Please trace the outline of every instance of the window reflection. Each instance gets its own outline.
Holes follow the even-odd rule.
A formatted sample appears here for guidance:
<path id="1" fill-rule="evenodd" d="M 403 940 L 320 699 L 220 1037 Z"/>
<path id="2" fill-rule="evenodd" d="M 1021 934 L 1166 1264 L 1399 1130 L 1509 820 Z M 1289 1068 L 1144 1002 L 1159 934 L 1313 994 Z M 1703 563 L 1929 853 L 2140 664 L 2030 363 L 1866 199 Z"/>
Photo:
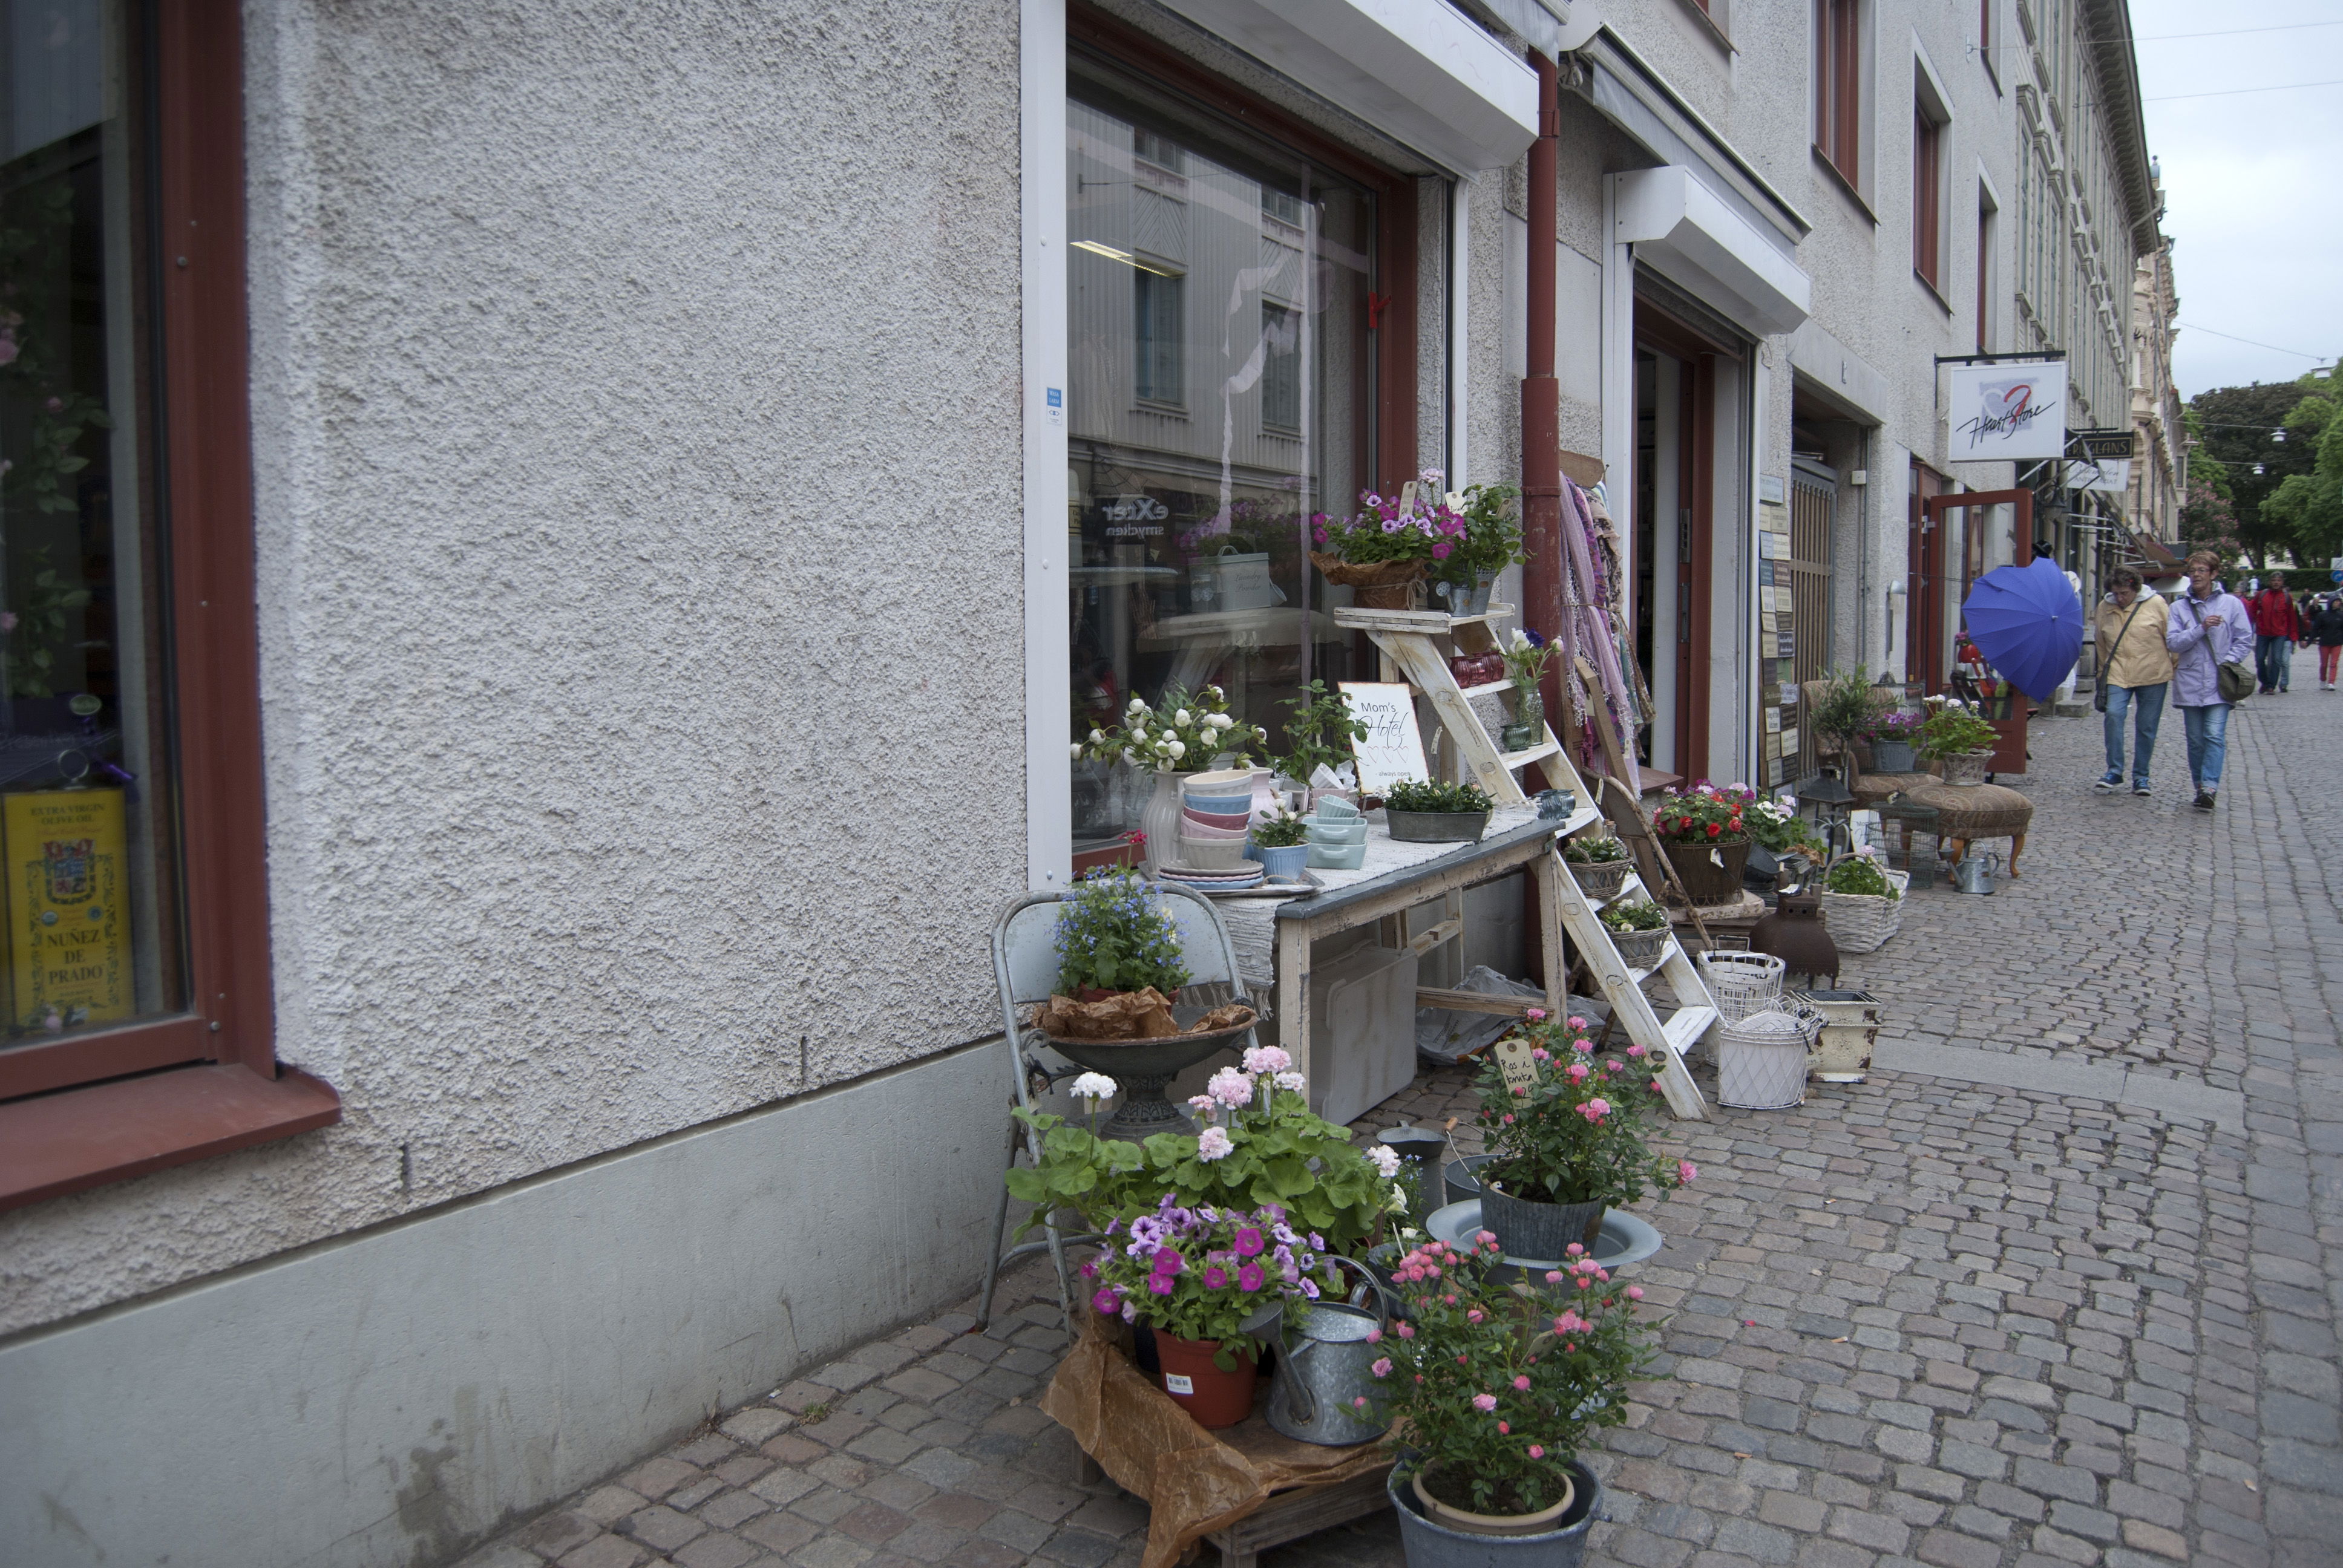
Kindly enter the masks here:
<path id="1" fill-rule="evenodd" d="M 1272 753 L 1282 748 L 1285 703 L 1309 680 L 1348 678 L 1350 655 L 1327 610 L 1350 596 L 1312 578 L 1306 557 L 1305 521 L 1314 510 L 1346 508 L 1366 481 L 1372 403 L 1365 302 L 1373 283 L 1373 196 L 1091 59 L 1071 61 L 1069 112 L 1071 676 L 1075 736 L 1111 723 L 1133 694 L 1151 700 L 1168 686 L 1222 685 L 1238 719 L 1268 728 Z M 1101 847 L 1136 825 L 1149 781 L 1101 762 L 1074 763 L 1075 849 Z"/>

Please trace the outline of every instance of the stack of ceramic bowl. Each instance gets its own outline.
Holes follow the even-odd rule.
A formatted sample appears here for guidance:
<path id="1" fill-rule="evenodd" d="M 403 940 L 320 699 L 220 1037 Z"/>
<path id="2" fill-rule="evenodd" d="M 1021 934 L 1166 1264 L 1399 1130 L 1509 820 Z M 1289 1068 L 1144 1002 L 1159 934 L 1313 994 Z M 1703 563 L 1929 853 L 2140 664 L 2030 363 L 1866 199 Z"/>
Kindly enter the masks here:
<path id="1" fill-rule="evenodd" d="M 1366 819 L 1351 801 L 1336 796 L 1320 799 L 1315 811 L 1305 819 L 1310 850 L 1308 863 L 1312 868 L 1355 870 L 1363 868 L 1367 825 Z"/>
<path id="2" fill-rule="evenodd" d="M 1261 886 L 1265 877 L 1265 868 L 1258 861 L 1246 860 L 1232 870 L 1202 870 L 1184 864 L 1172 863 L 1159 867 L 1157 873 L 1158 879 L 1206 892 L 1241 891 Z"/>
<path id="3" fill-rule="evenodd" d="M 1253 804 L 1252 773 L 1244 769 L 1199 773 L 1182 779 L 1182 806 L 1180 822 L 1182 869 L 1192 872 L 1231 872 L 1248 866 L 1246 849 Z M 1259 874 L 1259 864 L 1250 864 L 1251 871 Z"/>

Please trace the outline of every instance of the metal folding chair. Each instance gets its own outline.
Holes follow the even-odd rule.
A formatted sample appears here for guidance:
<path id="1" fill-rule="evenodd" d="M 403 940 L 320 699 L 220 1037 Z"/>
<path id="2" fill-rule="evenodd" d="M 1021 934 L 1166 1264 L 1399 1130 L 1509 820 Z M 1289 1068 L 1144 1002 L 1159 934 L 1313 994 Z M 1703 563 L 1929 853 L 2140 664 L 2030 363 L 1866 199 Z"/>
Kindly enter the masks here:
<path id="1" fill-rule="evenodd" d="M 1053 946 L 1061 891 L 1024 894 L 1008 900 L 996 920 L 992 950 L 1013 1081 L 1013 1105 L 1030 1111 L 1061 1081 L 1082 1071 L 1049 1050 L 1045 1036 L 1024 1024 L 1022 1011 L 1053 994 L 1061 963 Z M 1220 913 L 1204 895 L 1184 888 L 1159 883 L 1157 890 L 1170 901 L 1191 982 L 1182 990 L 1182 1001 L 1245 1001 L 1265 1019 L 1264 1005 L 1250 997 Z M 1006 1247 L 1010 1196 L 1004 1181 L 997 1211 L 994 1238 L 978 1315 L 978 1327 L 988 1325 L 997 1281 L 1003 1265 L 1046 1250 L 1052 1258 L 1068 1332 L 1073 1328 L 1065 1248 L 1095 1236 L 1064 1234 L 1045 1218 L 1043 1240 Z M 1021 1143 L 1030 1161 L 1039 1164 L 1040 1136 L 1012 1116 L 1009 1124 L 1004 1170 L 1013 1168 Z"/>

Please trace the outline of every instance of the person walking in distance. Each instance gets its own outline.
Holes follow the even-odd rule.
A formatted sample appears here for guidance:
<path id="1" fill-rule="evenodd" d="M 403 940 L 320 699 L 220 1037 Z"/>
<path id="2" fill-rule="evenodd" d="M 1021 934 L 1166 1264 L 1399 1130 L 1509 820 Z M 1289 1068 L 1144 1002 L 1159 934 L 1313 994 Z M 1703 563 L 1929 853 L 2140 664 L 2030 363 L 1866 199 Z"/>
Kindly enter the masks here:
<path id="1" fill-rule="evenodd" d="M 2145 592 L 2137 572 L 2120 567 L 2110 575 L 2108 590 L 2096 612 L 2096 647 L 2103 650 L 2097 702 L 2103 709 L 2107 770 L 2094 789 L 2109 793 L 2123 788 L 2127 717 L 2131 719 L 2133 730 L 2131 794 L 2150 796 L 2149 763 L 2176 660 L 2166 643 L 2170 608 L 2159 595 Z"/>
<path id="2" fill-rule="evenodd" d="M 2319 651 L 2319 679 L 2322 689 L 2332 692 L 2337 689 L 2338 663 L 2343 663 L 2343 595 L 2328 594 L 2318 600 L 2307 626 L 2307 634 L 2317 641 Z"/>
<path id="3" fill-rule="evenodd" d="M 2171 608 L 2165 642 L 2176 658 L 2171 695 L 2183 716 L 2189 768 L 2196 792 L 2193 806 L 2201 810 L 2213 810 L 2226 756 L 2226 729 L 2231 704 L 2221 693 L 2220 667 L 2243 660 L 2255 650 L 2255 635 L 2246 605 L 2215 580 L 2219 558 L 2210 550 L 2199 550 L 2187 558 L 2187 589 Z"/>
<path id="4" fill-rule="evenodd" d="M 2284 573 L 2273 571 L 2248 604 L 2256 638 L 2255 659 L 2258 693 L 2282 693 L 2288 689 L 2290 678 L 2290 657 L 2294 643 L 2303 636 L 2303 628 L 2295 603 L 2286 588 Z"/>

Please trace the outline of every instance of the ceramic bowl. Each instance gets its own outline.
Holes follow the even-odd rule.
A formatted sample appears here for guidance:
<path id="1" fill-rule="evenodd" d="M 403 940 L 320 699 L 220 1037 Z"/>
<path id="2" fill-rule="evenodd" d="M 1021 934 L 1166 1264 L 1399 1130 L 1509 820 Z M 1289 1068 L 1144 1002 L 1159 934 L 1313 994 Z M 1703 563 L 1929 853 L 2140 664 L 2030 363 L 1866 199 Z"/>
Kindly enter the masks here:
<path id="1" fill-rule="evenodd" d="M 1234 869 L 1244 862 L 1244 840 L 1242 835 L 1228 839 L 1202 839 L 1183 834 L 1182 839 L 1182 855 L 1184 865 L 1200 870 Z"/>
<path id="2" fill-rule="evenodd" d="M 1183 821 L 1199 826 L 1224 829 L 1243 830 L 1249 827 L 1251 819 L 1247 813 L 1205 813 L 1192 808 L 1184 808 L 1182 814 Z"/>
<path id="3" fill-rule="evenodd" d="M 1182 779 L 1183 789 L 1193 791 L 1209 790 L 1215 793 L 1232 793 L 1241 789 L 1249 794 L 1255 770 L 1249 768 L 1202 771 L 1185 776 Z"/>
<path id="4" fill-rule="evenodd" d="M 1210 815 L 1242 814 L 1249 817 L 1254 805 L 1252 795 L 1210 795 L 1188 794 L 1183 797 L 1183 809 Z"/>
<path id="5" fill-rule="evenodd" d="M 1183 819 L 1179 829 L 1182 836 L 1202 841 L 1232 841 L 1242 843 L 1249 838 L 1249 830 L 1243 828 L 1225 829 L 1209 827 Z"/>

